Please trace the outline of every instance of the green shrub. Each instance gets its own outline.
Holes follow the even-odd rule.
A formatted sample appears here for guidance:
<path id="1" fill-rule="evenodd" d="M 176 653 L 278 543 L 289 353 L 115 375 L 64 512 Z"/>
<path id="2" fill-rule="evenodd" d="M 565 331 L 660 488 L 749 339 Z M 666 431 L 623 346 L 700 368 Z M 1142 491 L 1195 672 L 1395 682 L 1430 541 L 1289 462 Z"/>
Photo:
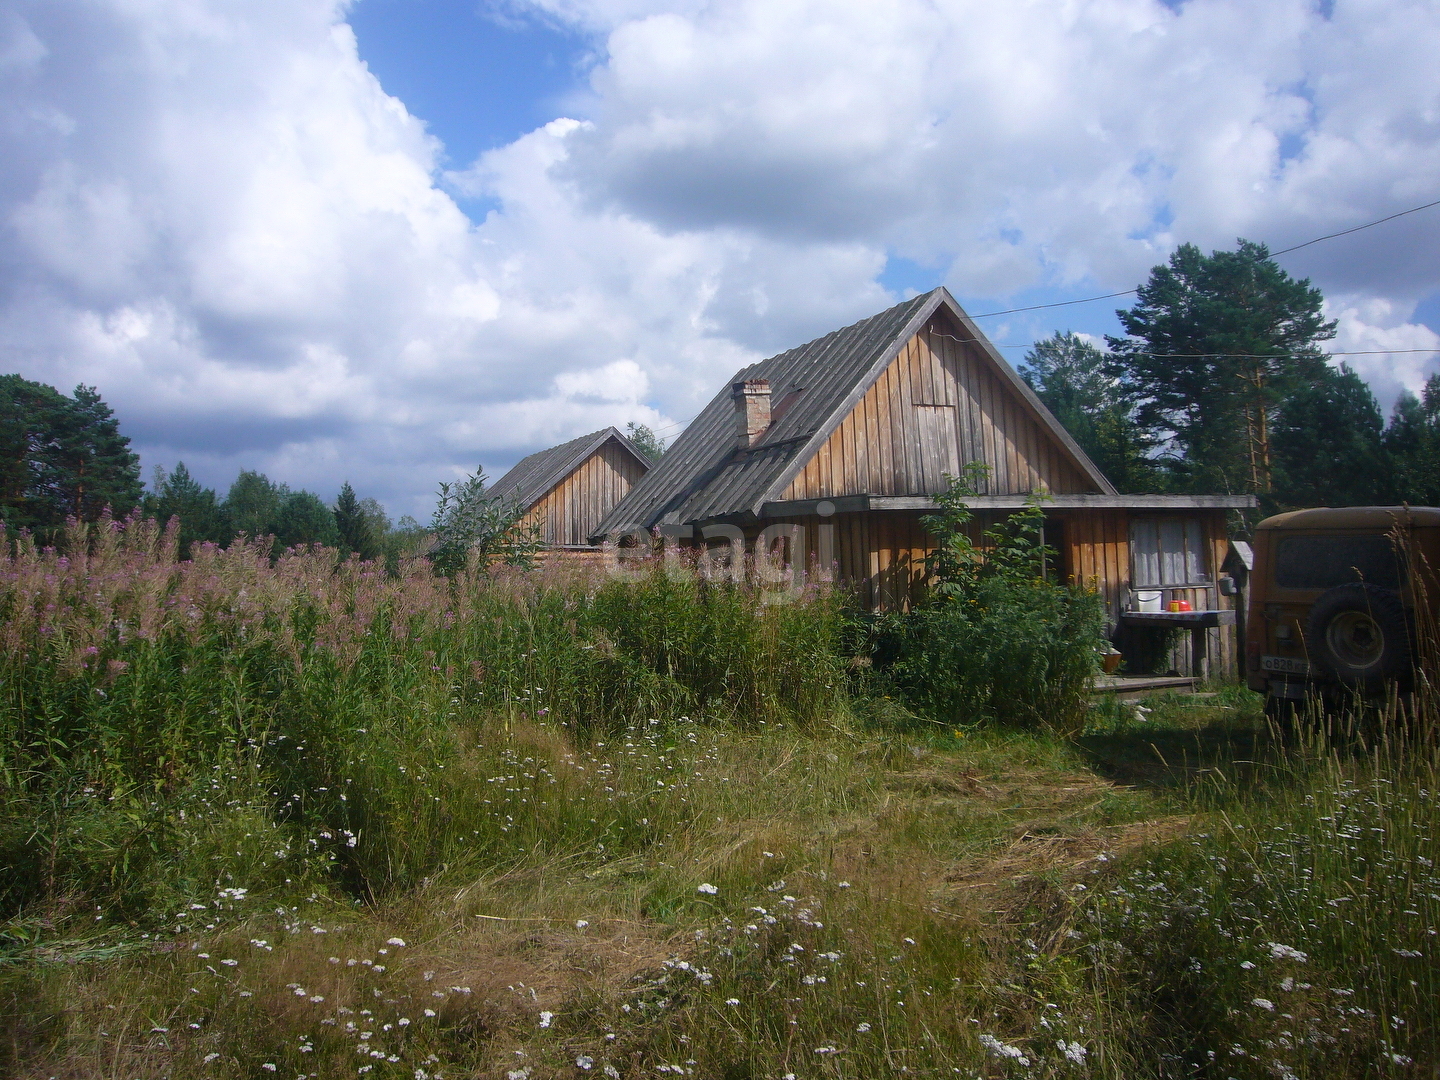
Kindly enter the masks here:
<path id="1" fill-rule="evenodd" d="M 1075 733 L 1084 725 L 1090 677 L 1097 671 L 1096 653 L 1103 631 L 1103 604 L 1095 592 L 1051 582 L 1046 575 L 1048 553 L 1043 543 L 1043 513 L 1037 502 L 986 531 L 979 545 L 970 537 L 973 516 L 963 501 L 972 494 L 979 467 L 970 467 L 963 478 L 950 477 L 950 490 L 939 498 L 940 512 L 925 519 L 939 545 L 929 560 L 931 595 L 914 610 L 876 619 L 869 648 L 884 683 L 895 690 L 916 712 L 937 723 L 960 724 L 989 721 Z"/>
<path id="2" fill-rule="evenodd" d="M 981 720 L 1074 733 L 1083 728 L 1102 614 L 1095 594 L 1038 581 L 1016 582 L 993 576 L 976 582 L 964 599 L 948 598 L 880 623 L 883 646 L 894 658 L 882 671 L 915 712 L 936 722 L 967 725 Z"/>

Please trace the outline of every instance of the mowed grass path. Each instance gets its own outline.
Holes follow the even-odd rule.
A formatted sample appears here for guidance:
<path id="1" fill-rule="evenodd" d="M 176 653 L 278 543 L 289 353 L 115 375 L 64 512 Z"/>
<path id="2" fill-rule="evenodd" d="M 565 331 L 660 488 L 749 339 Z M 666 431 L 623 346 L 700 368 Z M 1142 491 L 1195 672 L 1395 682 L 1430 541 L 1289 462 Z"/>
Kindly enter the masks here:
<path id="1" fill-rule="evenodd" d="M 1109 1012 L 1095 964 L 1095 899 L 1244 795 L 1275 750 L 1249 695 L 1231 694 L 1098 709 L 1090 732 L 1075 744 L 1033 734 L 924 728 L 879 734 L 851 717 L 820 731 L 761 724 L 748 732 L 670 717 L 579 740 L 562 724 L 459 715 L 452 781 L 483 792 L 504 828 L 528 834 L 563 815 L 571 848 L 519 844 L 501 865 L 478 849 L 405 892 L 364 907 L 311 879 L 288 898 L 229 881 L 162 936 L 99 924 L 95 936 L 16 949 L 0 972 L 6 1070 L 16 1076 L 408 1077 L 703 1076 L 1178 1075 Z"/>

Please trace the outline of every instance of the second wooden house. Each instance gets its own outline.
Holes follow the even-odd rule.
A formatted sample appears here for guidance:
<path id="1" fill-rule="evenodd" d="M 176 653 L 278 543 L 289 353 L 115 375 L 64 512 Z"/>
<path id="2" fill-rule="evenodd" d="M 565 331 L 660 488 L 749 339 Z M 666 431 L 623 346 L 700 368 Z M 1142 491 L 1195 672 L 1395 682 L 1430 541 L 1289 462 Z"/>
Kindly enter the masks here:
<path id="1" fill-rule="evenodd" d="M 610 427 L 527 456 L 487 488 L 489 493 L 510 501 L 524 509 L 523 524 L 540 525 L 542 542 L 554 549 L 587 547 L 587 538 L 651 467 L 648 459 L 616 428 Z"/>

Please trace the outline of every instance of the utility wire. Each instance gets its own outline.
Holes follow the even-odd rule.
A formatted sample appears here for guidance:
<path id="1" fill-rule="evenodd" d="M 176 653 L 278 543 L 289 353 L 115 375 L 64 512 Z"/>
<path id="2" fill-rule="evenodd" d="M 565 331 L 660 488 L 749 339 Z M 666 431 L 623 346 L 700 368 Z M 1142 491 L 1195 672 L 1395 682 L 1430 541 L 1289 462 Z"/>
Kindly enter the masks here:
<path id="1" fill-rule="evenodd" d="M 1316 238 L 1294 246 L 1271 253 L 1272 257 L 1298 250 L 1319 242 L 1363 230 L 1388 221 L 1439 205 L 1440 200 L 1436 200 L 1429 203 L 1396 213 L 1374 221 L 1348 229 Z"/>
<path id="2" fill-rule="evenodd" d="M 1352 228 L 1329 234 L 1271 253 L 1270 257 L 1286 254 L 1317 243 L 1367 229 L 1398 218 L 1440 205 L 1440 200 L 1435 200 Z M 1068 301 L 1034 305 L 972 315 L 969 318 L 976 319 L 1091 302 L 1134 294 L 1138 287 L 1118 292 Z"/>
<path id="3" fill-rule="evenodd" d="M 1271 258 L 1282 255 L 1328 240 L 1358 232 L 1398 218 L 1440 205 L 1440 199 L 1395 213 L 1355 227 L 1325 235 L 1269 254 Z M 1108 294 L 1066 301 L 1026 306 L 1000 311 L 969 315 L 974 319 L 1094 302 L 1134 294 L 1138 287 Z M 1360 350 L 1327 352 L 1326 356 L 1421 354 L 1440 354 L 1440 349 L 1395 349 L 1391 350 Z M 1292 354 L 1240 354 L 1218 353 L 1192 354 L 1152 354 L 1146 354 L 1158 358 L 1175 358 L 1192 355 L 1201 355 L 1231 358 L 1266 358 Z M 688 420 L 667 425 L 654 431 L 657 436 L 667 431 L 688 426 L 696 417 L 691 416 Z M 1031 348 L 1032 344 L 1007 344 L 997 346 L 1001 348 Z M 951 335 L 934 335 L 965 343 L 979 340 L 955 338 Z"/>

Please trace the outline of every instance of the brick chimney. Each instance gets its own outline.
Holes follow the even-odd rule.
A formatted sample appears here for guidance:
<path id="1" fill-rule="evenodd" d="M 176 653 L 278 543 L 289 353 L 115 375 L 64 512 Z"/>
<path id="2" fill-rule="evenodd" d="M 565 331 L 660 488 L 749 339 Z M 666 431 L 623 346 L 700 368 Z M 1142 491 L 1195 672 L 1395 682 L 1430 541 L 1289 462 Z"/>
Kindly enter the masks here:
<path id="1" fill-rule="evenodd" d="M 770 425 L 771 413 L 771 393 L 769 381 L 763 378 L 734 383 L 732 387 L 732 398 L 734 405 L 736 440 L 737 449 L 747 449 L 756 444 Z"/>

